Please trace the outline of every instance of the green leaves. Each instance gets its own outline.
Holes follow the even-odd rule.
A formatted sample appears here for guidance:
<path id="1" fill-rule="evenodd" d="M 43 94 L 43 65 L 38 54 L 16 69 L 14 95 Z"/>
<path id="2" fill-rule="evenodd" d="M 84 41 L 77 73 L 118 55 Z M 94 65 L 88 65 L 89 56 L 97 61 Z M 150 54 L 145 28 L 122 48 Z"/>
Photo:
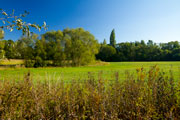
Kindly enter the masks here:
<path id="1" fill-rule="evenodd" d="M 13 28 L 11 28 L 10 31 L 11 33 L 13 30 Z"/>
<path id="2" fill-rule="evenodd" d="M 3 39 L 4 37 L 4 32 L 1 28 L 0 30 L 0 39 Z"/>
<path id="3" fill-rule="evenodd" d="M 3 22 L 4 25 L 5 23 L 5 21 L 1 21 Z"/>
<path id="4" fill-rule="evenodd" d="M 6 16 L 8 16 L 8 14 L 7 13 L 3 11 L 2 14 Z"/>

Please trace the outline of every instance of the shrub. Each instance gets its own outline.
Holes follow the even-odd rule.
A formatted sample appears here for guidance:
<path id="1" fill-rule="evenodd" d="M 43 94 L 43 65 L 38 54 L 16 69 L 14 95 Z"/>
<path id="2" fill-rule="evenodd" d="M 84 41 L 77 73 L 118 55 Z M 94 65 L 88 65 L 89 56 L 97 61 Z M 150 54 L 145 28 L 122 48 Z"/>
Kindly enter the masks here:
<path id="1" fill-rule="evenodd" d="M 33 60 L 25 60 L 24 65 L 25 63 L 25 67 L 34 67 L 35 61 Z"/>
<path id="2" fill-rule="evenodd" d="M 35 59 L 35 62 L 34 67 L 45 67 L 46 66 L 46 62 L 44 60 L 43 61 L 41 57 L 37 56 Z"/>
<path id="3" fill-rule="evenodd" d="M 146 120 L 147 119 L 180 119 L 180 106 L 179 89 L 180 85 L 174 82 L 172 71 L 170 75 L 161 72 L 157 66 L 153 66 L 147 73 L 143 68 L 137 69 L 137 76 L 135 77 L 131 74 L 127 72 L 125 81 L 121 81 L 119 78 L 119 74 L 115 73 L 113 80 L 105 81 L 102 77 L 103 73 L 100 71 L 98 80 L 95 79 L 93 74 L 89 72 L 89 78 L 83 82 L 79 82 L 74 80 L 69 84 L 66 84 L 62 81 L 46 81 L 42 83 L 39 82 L 33 83 L 29 72 L 25 77 L 23 81 L 16 82 L 10 81 L 0 81 L 0 119 L 67 119 L 108 119 L 132 119 L 130 120 L 142 119 Z"/>

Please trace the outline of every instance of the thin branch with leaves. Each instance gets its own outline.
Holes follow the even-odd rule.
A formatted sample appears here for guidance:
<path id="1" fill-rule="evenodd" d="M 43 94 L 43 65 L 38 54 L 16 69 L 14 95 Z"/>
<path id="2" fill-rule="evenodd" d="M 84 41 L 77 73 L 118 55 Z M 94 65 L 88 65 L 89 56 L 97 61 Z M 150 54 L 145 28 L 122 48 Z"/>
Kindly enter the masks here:
<path id="1" fill-rule="evenodd" d="M 24 13 L 19 15 L 15 15 L 15 10 L 12 10 L 12 13 L 8 14 L 5 10 L 1 9 L 0 10 L 0 22 L 1 20 L 3 24 L 1 27 L 0 25 L 0 29 L 5 29 L 10 30 L 11 33 L 14 29 L 21 30 L 22 30 L 23 35 L 31 36 L 29 35 L 33 32 L 30 31 L 30 28 L 34 28 L 40 31 L 42 28 L 46 30 L 47 30 L 47 26 L 45 21 L 42 26 L 38 25 L 39 24 L 34 24 L 26 22 L 21 18 L 28 16 L 26 15 L 29 15 L 29 12 L 25 11 L 24 12 Z"/>

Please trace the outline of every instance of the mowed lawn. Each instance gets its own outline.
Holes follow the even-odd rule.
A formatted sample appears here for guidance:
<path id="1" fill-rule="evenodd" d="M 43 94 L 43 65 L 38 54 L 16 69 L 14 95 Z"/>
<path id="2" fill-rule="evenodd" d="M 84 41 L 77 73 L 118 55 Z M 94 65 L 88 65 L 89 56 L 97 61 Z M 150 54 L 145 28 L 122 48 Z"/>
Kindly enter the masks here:
<path id="1" fill-rule="evenodd" d="M 180 62 L 110 62 L 109 64 L 103 65 L 92 66 L 74 67 L 57 67 L 37 68 L 4 68 L 0 69 L 0 80 L 12 79 L 13 80 L 22 80 L 24 76 L 24 74 L 28 72 L 28 71 L 31 73 L 33 80 L 37 81 L 52 80 L 62 80 L 65 82 L 70 82 L 73 80 L 80 82 L 87 79 L 88 77 L 89 72 L 94 75 L 96 79 L 98 78 L 98 74 L 101 72 L 104 79 L 109 80 L 114 80 L 115 78 L 113 77 L 115 73 L 115 72 L 119 72 L 119 75 L 120 79 L 124 80 L 125 76 L 125 72 L 128 71 L 133 74 L 137 73 L 136 72 L 136 69 L 141 67 L 145 68 L 145 69 L 147 72 L 150 67 L 150 66 L 157 65 L 161 70 L 162 71 L 169 73 L 169 70 L 172 70 L 173 72 L 174 77 L 176 81 L 179 80 L 180 72 Z"/>

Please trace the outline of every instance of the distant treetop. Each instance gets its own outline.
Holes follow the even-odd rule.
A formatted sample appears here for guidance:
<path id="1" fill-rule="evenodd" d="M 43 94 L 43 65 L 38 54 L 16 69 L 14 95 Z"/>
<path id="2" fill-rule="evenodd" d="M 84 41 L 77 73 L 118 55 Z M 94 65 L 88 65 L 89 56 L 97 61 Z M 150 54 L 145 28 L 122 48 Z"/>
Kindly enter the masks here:
<path id="1" fill-rule="evenodd" d="M 110 36 L 110 45 L 114 47 L 115 47 L 116 43 L 115 36 L 115 30 L 113 29 Z"/>

